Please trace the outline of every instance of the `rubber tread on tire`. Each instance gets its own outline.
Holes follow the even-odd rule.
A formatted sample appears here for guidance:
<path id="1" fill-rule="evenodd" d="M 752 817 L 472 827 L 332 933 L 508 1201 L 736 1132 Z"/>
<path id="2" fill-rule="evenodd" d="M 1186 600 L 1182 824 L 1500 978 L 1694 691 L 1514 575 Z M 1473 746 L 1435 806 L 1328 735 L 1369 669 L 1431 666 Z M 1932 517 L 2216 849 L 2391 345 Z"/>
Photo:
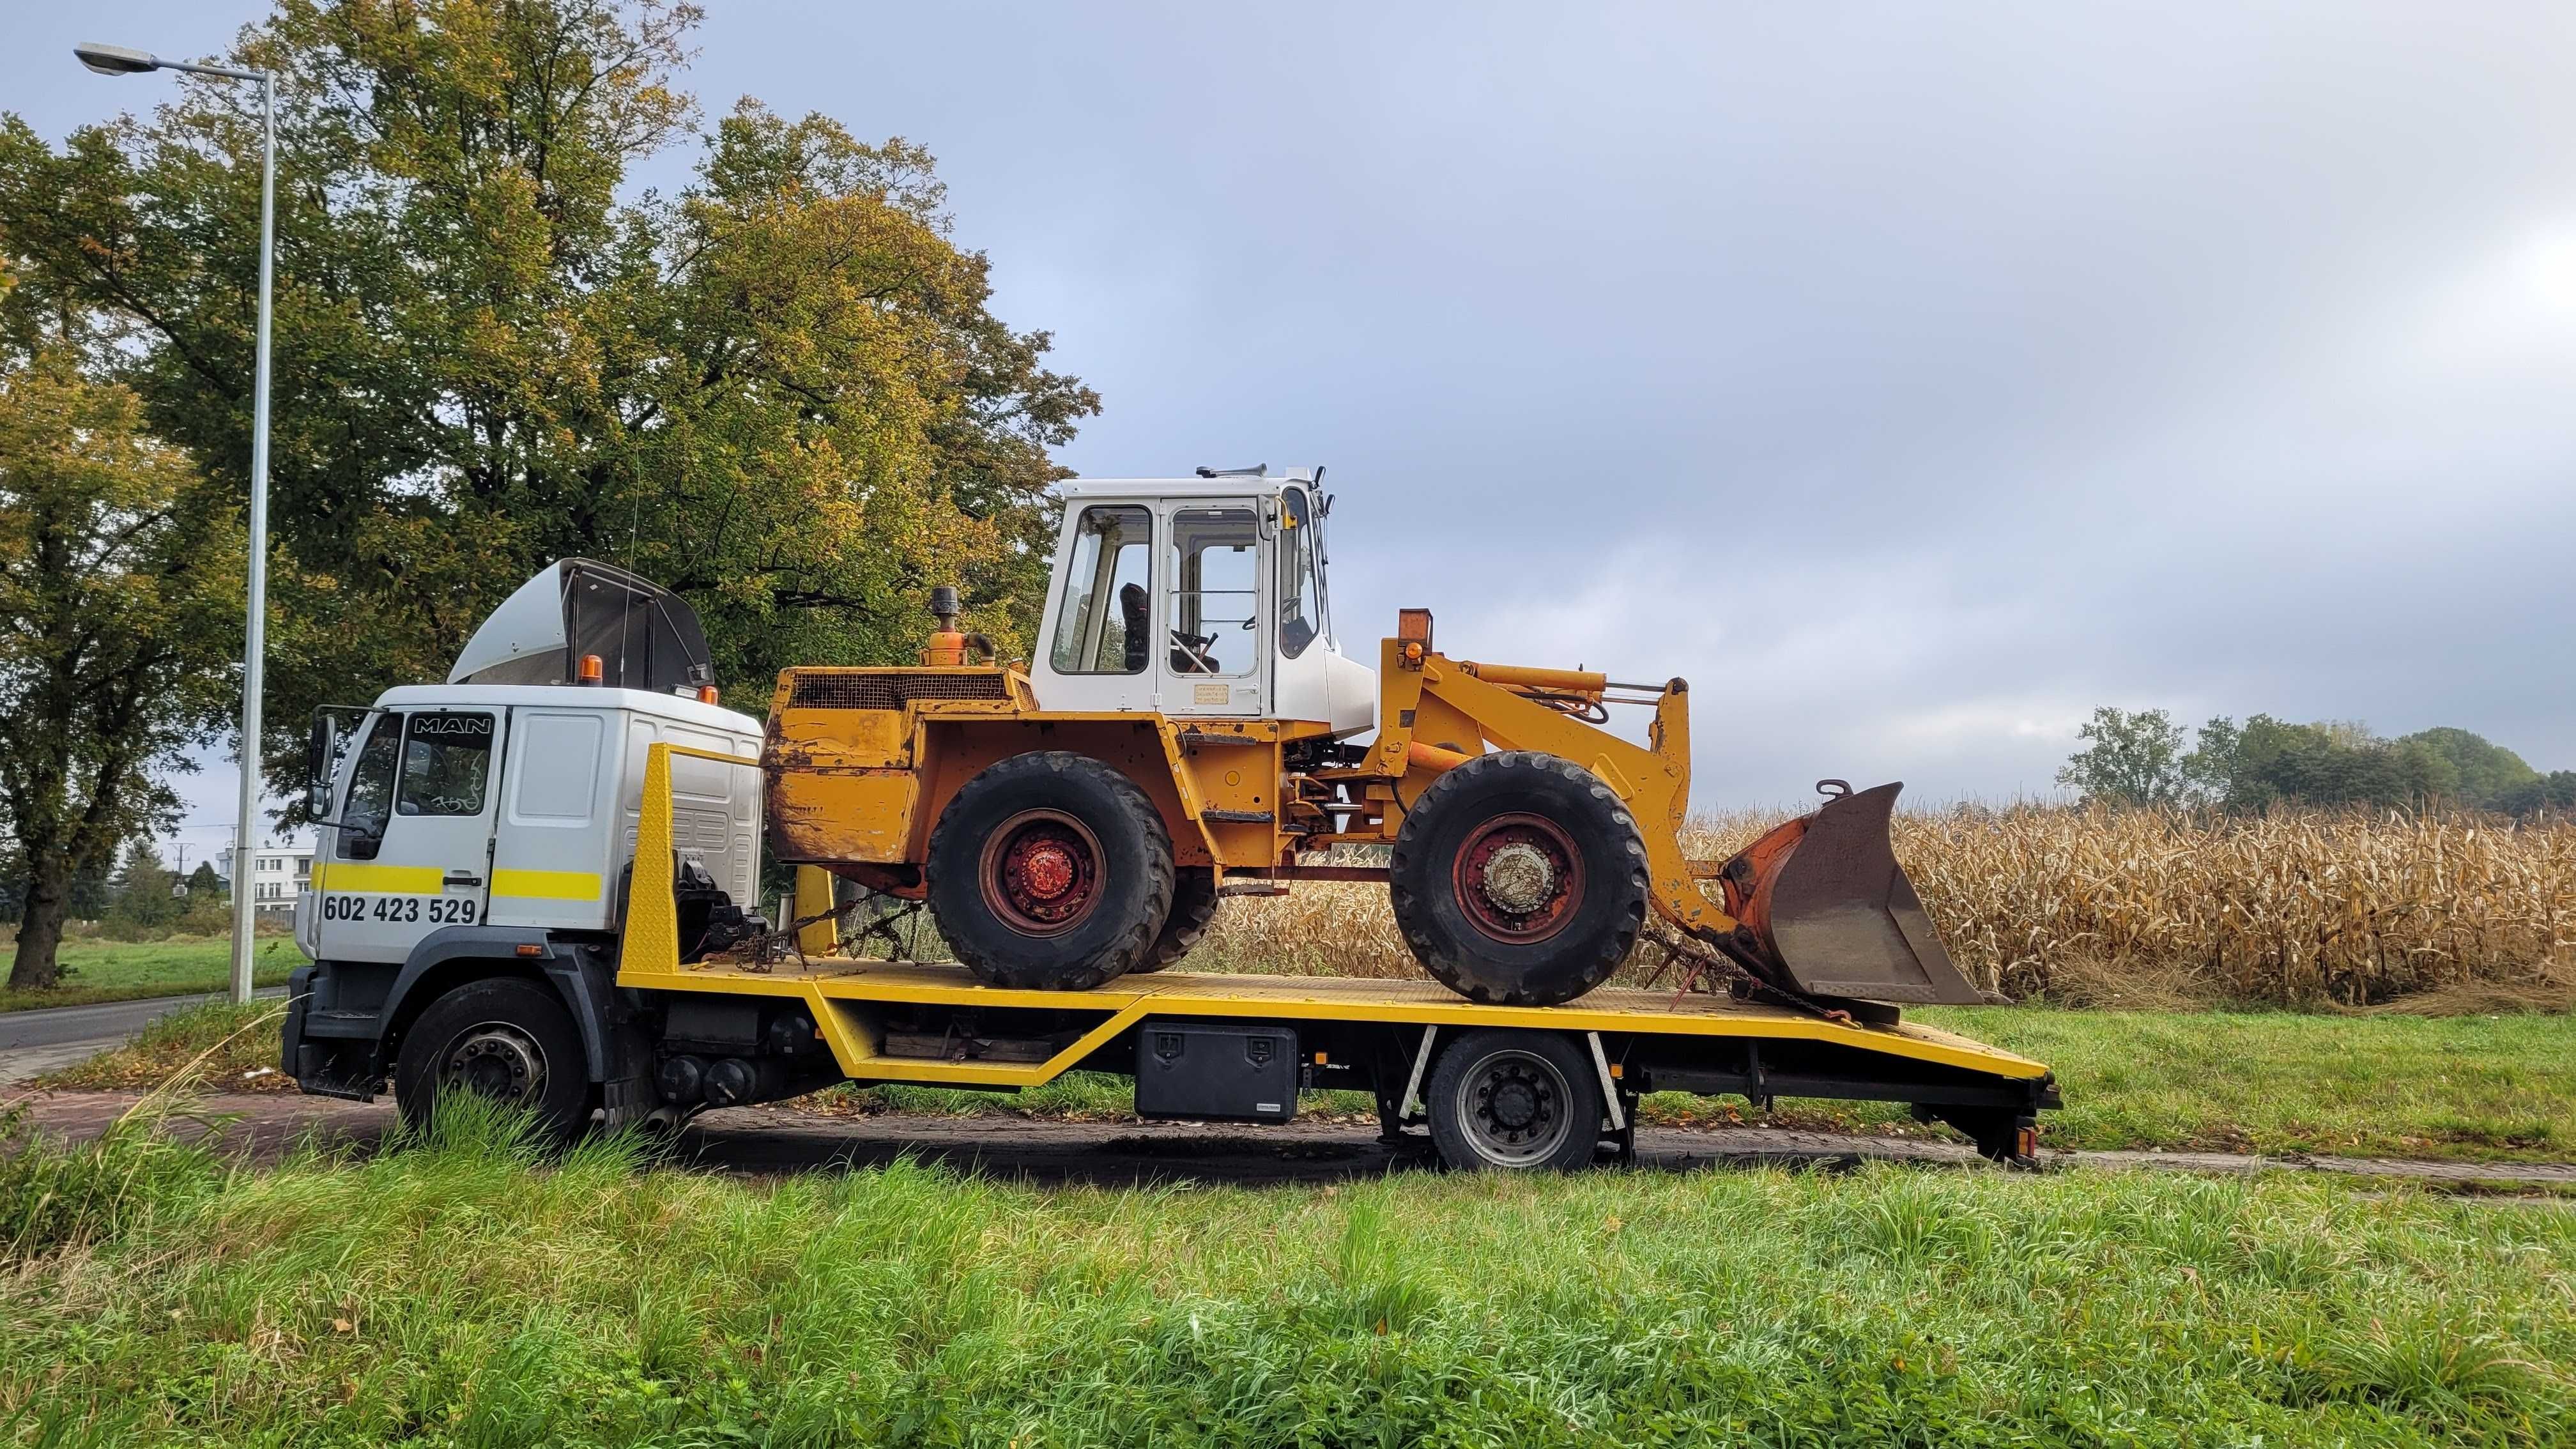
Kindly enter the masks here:
<path id="1" fill-rule="evenodd" d="M 1470 1000 L 1488 1004 L 1553 1005 L 1579 998 L 1605 981 L 1629 955 L 1648 906 L 1649 870 L 1642 838 L 1624 804 L 1598 777 L 1571 761 L 1539 752 L 1507 751 L 1478 756 L 1440 775 L 1405 816 L 1391 854 L 1390 887 L 1393 915 L 1413 954 L 1436 979 Z M 1509 943 L 1478 929 L 1459 901 L 1452 864 L 1476 827 L 1501 814 L 1540 815 L 1562 827 L 1581 854 L 1585 891 L 1572 920 L 1544 940 Z"/>
<path id="2" fill-rule="evenodd" d="M 987 985 L 1026 990 L 1085 990 L 1117 978 L 1149 959 L 1172 908 L 1175 881 L 1170 838 L 1160 814 L 1144 791 L 1119 770 L 1091 757 L 1063 750 L 1016 755 L 985 768 L 960 788 L 940 814 L 927 851 L 927 898 L 935 924 L 960 961 Z M 1078 922 L 1059 934 L 1039 937 L 1016 930 L 986 901 L 980 874 L 986 838 L 1016 815 L 1029 810 L 1059 811 L 1080 821 L 1098 841 L 1101 898 Z"/>

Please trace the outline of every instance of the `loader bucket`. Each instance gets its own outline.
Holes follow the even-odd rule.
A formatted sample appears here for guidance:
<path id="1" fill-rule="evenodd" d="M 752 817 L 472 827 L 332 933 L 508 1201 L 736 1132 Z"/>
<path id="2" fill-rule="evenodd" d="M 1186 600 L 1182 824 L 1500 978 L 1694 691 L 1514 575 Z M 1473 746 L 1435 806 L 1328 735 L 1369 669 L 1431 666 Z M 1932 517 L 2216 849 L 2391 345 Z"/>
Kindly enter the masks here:
<path id="1" fill-rule="evenodd" d="M 1989 999 L 1954 966 L 1915 890 L 1894 857 L 1888 823 L 1902 783 L 1840 794 L 1813 814 L 1775 828 L 1729 862 L 1722 873 L 1730 911 L 1754 933 L 1785 983 L 1809 995 L 1905 1003 L 1977 1005 Z"/>

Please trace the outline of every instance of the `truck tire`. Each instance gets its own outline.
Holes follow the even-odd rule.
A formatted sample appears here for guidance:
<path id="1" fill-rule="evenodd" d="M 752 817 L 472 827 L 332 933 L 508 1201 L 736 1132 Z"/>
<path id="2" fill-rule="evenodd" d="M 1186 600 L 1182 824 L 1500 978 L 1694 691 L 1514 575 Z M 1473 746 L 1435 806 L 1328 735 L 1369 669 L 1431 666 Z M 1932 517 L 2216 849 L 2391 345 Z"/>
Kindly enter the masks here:
<path id="1" fill-rule="evenodd" d="M 403 1039 L 394 1076 L 396 1102 L 403 1121 L 418 1132 L 430 1128 L 440 1091 L 471 1092 L 528 1109 L 540 1139 L 554 1146 L 569 1143 L 588 1124 L 593 1103 L 587 1059 L 576 1022 L 554 990 L 523 978 L 497 977 L 472 981 L 437 998 L 414 1020 Z"/>
<path id="2" fill-rule="evenodd" d="M 1176 870 L 1173 902 L 1165 923 L 1147 957 L 1129 970 L 1131 974 L 1154 973 L 1185 957 L 1204 936 L 1219 908 L 1214 868 L 1186 867 Z"/>
<path id="3" fill-rule="evenodd" d="M 1169 833 L 1150 798 L 1128 777 L 1101 761 L 1072 752 L 1050 751 L 1013 756 L 984 769 L 962 786 L 941 813 L 928 847 L 927 894 L 935 924 L 959 959 L 987 984 L 1015 989 L 1080 990 L 1102 985 L 1148 960 L 1170 912 L 1175 889 Z"/>
<path id="4" fill-rule="evenodd" d="M 1463 1036 L 1442 1050 L 1425 1089 L 1425 1106 L 1434 1143 L 1445 1165 L 1458 1170 L 1570 1170 L 1590 1163 L 1600 1141 L 1605 1110 L 1594 1063 L 1571 1035 L 1556 1032 L 1484 1029 Z"/>
<path id="5" fill-rule="evenodd" d="M 1439 981 L 1472 1001 L 1513 1005 L 1548 1005 L 1573 1000 L 1598 986 L 1627 958 L 1645 916 L 1649 882 L 1647 859 L 1637 827 L 1621 801 L 1597 777 L 1569 760 L 1536 752 L 1498 752 L 1473 758 L 1438 777 L 1405 816 L 1392 852 L 1389 887 L 1395 921 L 1418 960 Z"/>

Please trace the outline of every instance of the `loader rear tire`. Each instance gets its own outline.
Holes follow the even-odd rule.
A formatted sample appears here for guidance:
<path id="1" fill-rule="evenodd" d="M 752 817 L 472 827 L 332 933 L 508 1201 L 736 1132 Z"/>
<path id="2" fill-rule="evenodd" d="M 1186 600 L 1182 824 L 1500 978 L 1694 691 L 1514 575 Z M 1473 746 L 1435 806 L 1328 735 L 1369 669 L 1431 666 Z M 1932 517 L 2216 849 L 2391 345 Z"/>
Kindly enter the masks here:
<path id="1" fill-rule="evenodd" d="M 1174 871 L 1169 833 L 1151 799 L 1126 775 L 1097 759 L 1071 752 L 1047 750 L 1004 759 L 975 775 L 950 799 L 931 835 L 926 864 L 928 902 L 937 927 L 961 962 L 986 984 L 1022 990 L 1083 990 L 1102 985 L 1148 960 L 1173 905 Z"/>
<path id="2" fill-rule="evenodd" d="M 1628 956 L 1647 909 L 1648 862 L 1637 826 L 1617 796 L 1592 773 L 1563 758 L 1535 752 L 1498 752 L 1476 757 L 1438 777 L 1406 815 L 1391 853 L 1390 888 L 1394 919 L 1416 957 L 1435 978 L 1472 1001 L 1510 1005 L 1551 1005 L 1573 1000 L 1605 981 Z"/>
<path id="3" fill-rule="evenodd" d="M 1176 873 L 1173 901 L 1166 922 L 1145 960 L 1130 968 L 1130 975 L 1157 972 L 1185 957 L 1198 944 L 1215 918 L 1219 906 L 1214 869 L 1205 867 L 1180 867 Z"/>

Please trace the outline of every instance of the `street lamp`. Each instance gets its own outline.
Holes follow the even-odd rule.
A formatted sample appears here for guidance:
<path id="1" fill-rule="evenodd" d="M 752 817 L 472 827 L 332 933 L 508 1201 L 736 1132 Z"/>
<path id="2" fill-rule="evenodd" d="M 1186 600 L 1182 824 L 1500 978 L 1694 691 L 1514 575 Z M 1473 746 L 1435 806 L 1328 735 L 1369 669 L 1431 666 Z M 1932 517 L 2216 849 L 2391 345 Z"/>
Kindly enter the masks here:
<path id="1" fill-rule="evenodd" d="M 246 878 L 255 843 L 260 774 L 259 759 L 263 678 L 269 415 L 271 368 L 271 309 L 275 151 L 275 73 L 268 71 L 227 68 L 163 59 L 144 51 L 94 43 L 75 46 L 75 55 L 89 70 L 111 76 L 166 69 L 219 78 L 260 82 L 263 102 L 263 161 L 250 510 L 245 671 L 241 717 L 240 784 L 236 832 L 231 1000 L 246 1003 L 252 996 L 254 907 Z"/>

